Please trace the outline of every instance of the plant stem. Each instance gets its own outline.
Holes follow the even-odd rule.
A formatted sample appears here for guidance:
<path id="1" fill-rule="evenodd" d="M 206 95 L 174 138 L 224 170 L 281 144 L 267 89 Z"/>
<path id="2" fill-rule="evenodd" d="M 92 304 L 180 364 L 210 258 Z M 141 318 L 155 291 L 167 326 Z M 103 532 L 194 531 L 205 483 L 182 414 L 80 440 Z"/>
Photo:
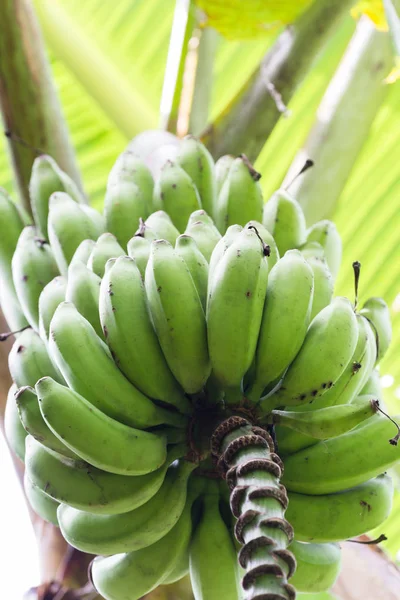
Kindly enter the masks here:
<path id="1" fill-rule="evenodd" d="M 8 144 L 15 178 L 22 204 L 30 212 L 28 188 L 32 164 L 37 154 L 35 148 L 52 156 L 65 171 L 80 185 L 80 177 L 65 123 L 52 79 L 49 65 L 45 55 L 44 47 L 37 20 L 29 0 L 1 0 L 0 46 L 0 105 L 5 130 L 10 133 Z"/>
<path id="2" fill-rule="evenodd" d="M 252 77 L 233 102 L 229 111 L 221 115 L 203 134 L 202 138 L 216 159 L 226 153 L 245 153 L 253 163 L 281 115 L 277 95 L 281 96 L 282 106 L 286 106 L 313 63 L 316 55 L 323 46 L 342 17 L 353 4 L 353 0 L 318 0 L 300 17 L 292 27 L 285 30 L 263 60 L 260 68 Z"/>
<path id="3" fill-rule="evenodd" d="M 212 28 L 205 28 L 202 32 L 199 42 L 194 90 L 190 114 L 189 131 L 194 135 L 199 135 L 204 129 L 208 123 L 213 83 L 213 68 L 216 50 L 218 45 L 219 39 L 217 31 Z"/>
<path id="4" fill-rule="evenodd" d="M 272 439 L 266 431 L 258 427 L 254 427 L 245 419 L 235 416 L 225 420 L 215 431 L 211 440 L 213 456 L 218 459 L 218 467 L 224 474 L 231 491 L 230 502 L 232 513 L 237 519 L 235 530 L 236 538 L 243 546 L 239 554 L 239 563 L 246 572 L 241 585 L 251 598 L 278 598 L 294 600 L 296 591 L 287 581 L 295 570 L 295 559 L 287 547 L 293 539 L 293 529 L 283 516 L 288 502 L 285 488 L 279 482 L 283 467 L 280 459 L 274 452 L 274 445 Z"/>

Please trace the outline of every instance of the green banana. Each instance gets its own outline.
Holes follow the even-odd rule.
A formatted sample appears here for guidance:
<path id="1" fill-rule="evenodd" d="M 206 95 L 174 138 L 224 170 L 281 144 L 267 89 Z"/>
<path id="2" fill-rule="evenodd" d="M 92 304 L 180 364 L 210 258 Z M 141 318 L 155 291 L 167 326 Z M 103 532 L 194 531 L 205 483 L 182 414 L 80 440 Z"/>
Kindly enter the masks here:
<path id="1" fill-rule="evenodd" d="M 135 231 L 136 225 L 140 218 L 144 220 L 148 217 L 150 210 L 144 193 L 136 183 L 124 177 L 115 181 L 107 186 L 104 204 L 104 214 L 106 222 L 107 230 L 114 235 L 120 244 L 125 247 Z"/>
<path id="2" fill-rule="evenodd" d="M 215 166 L 215 172 L 216 188 L 217 194 L 218 196 L 228 175 L 231 167 L 235 159 L 234 155 L 223 155 L 216 161 Z M 210 214 L 214 217 L 214 212 Z"/>
<path id="3" fill-rule="evenodd" d="M 61 276 L 57 276 L 48 283 L 43 289 L 39 297 L 38 306 L 39 304 L 39 334 L 42 340 L 47 344 L 48 340 L 51 320 L 58 305 L 65 300 L 67 282 L 65 278 Z"/>
<path id="4" fill-rule="evenodd" d="M 212 220 L 204 210 L 198 210 L 191 214 L 185 232 L 186 235 L 190 235 L 195 241 L 200 251 L 209 263 L 213 250 L 221 238 L 221 235 L 215 226 Z"/>
<path id="5" fill-rule="evenodd" d="M 144 280 L 146 267 L 149 259 L 151 247 L 151 241 L 141 236 L 136 235 L 130 239 L 127 246 L 128 254 L 130 258 L 134 259 L 137 267 L 138 268 L 143 280 Z"/>
<path id="6" fill-rule="evenodd" d="M 314 292 L 313 303 L 311 313 L 311 320 L 324 308 L 329 305 L 333 297 L 334 285 L 334 280 L 328 266 L 328 264 L 323 255 L 323 250 L 321 246 L 316 247 L 317 243 L 313 241 L 311 246 L 302 249 L 302 254 L 312 269 L 314 277 Z"/>
<path id="7" fill-rule="evenodd" d="M 16 332 L 28 326 L 28 322 L 26 318 L 16 294 L 16 293 L 12 279 L 5 280 L 0 273 L 0 307 L 6 321 L 11 331 Z"/>
<path id="8" fill-rule="evenodd" d="M 38 381 L 35 387 L 42 415 L 47 425 L 57 438 L 82 459 L 91 465 L 108 472 L 125 475 L 141 475 L 154 471 L 164 464 L 166 457 L 166 438 L 161 434 L 150 433 L 131 428 L 107 416 L 74 391 L 57 383 L 49 377 L 44 377 Z"/>
<path id="9" fill-rule="evenodd" d="M 164 239 L 172 245 L 174 245 L 179 234 L 179 232 L 172 221 L 170 216 L 164 210 L 158 210 L 152 213 L 145 222 L 144 226 L 145 226 L 144 236 L 151 240 L 154 239 Z"/>
<path id="10" fill-rule="evenodd" d="M 87 264 L 88 268 L 99 277 L 102 278 L 104 274 L 107 261 L 112 258 L 116 258 L 120 256 L 124 256 L 126 253 L 122 247 L 119 244 L 116 237 L 110 233 L 104 233 L 98 238 L 89 258 Z"/>
<path id="11" fill-rule="evenodd" d="M 65 445 L 64 442 L 54 435 L 43 418 L 40 410 L 38 398 L 35 391 L 32 387 L 25 386 L 18 389 L 15 395 L 15 399 L 17 406 L 20 420 L 26 432 L 47 448 L 55 451 L 62 455 L 75 460 L 81 459 Z"/>
<path id="12" fill-rule="evenodd" d="M 377 414 L 349 432 L 328 440 L 324 440 L 313 446 L 302 450 L 285 458 L 285 470 L 282 481 L 289 491 L 313 495 L 328 494 L 344 490 L 358 485 L 380 474 L 385 471 L 399 460 L 399 452 L 400 446 L 395 446 L 397 439 L 393 437 L 395 427 L 387 417 Z"/>
<path id="13" fill-rule="evenodd" d="M 300 592 L 317 593 L 329 590 L 334 584 L 340 572 L 341 566 L 341 549 L 338 543 L 325 543 L 321 544 L 313 543 L 304 543 L 294 540 L 289 548 L 294 555 L 297 564 L 295 573 L 291 579 L 291 584 Z"/>
<path id="14" fill-rule="evenodd" d="M 267 202 L 264 207 L 262 222 L 264 226 L 273 236 L 281 256 L 283 256 L 287 250 L 300 247 L 306 242 L 306 224 L 304 214 L 301 207 L 298 203 L 289 193 L 284 190 L 277 190 Z"/>
<path id="15" fill-rule="evenodd" d="M 219 193 L 214 214 L 215 223 L 222 235 L 230 225 L 238 224 L 244 226 L 249 220 L 253 219 L 257 221 L 261 221 L 263 212 L 263 198 L 262 191 L 259 181 L 261 175 L 257 173 L 245 155 L 242 155 L 234 159 Z"/>
<path id="16" fill-rule="evenodd" d="M 103 338 L 103 332 L 99 315 L 99 296 L 100 292 L 101 278 L 97 275 L 83 263 L 76 259 L 73 259 L 68 268 L 68 277 L 64 300 L 73 303 L 79 312 L 93 327 L 99 337 Z"/>
<path id="17" fill-rule="evenodd" d="M 96 241 L 92 239 L 85 239 L 80 243 L 72 257 L 71 262 L 70 260 L 70 265 L 77 261 L 84 263 L 86 265 L 93 250 L 95 246 Z"/>
<path id="18" fill-rule="evenodd" d="M 26 318 L 30 325 L 37 330 L 39 322 L 39 312 L 38 303 L 40 294 L 44 287 L 48 283 L 59 273 L 51 250 L 48 244 L 37 237 L 35 228 L 31 226 L 26 226 L 21 233 L 12 260 L 12 273 L 15 289 L 17 296 Z"/>
<path id="19" fill-rule="evenodd" d="M 226 251 L 235 240 L 243 229 L 240 225 L 231 225 L 227 230 L 224 235 L 218 242 L 215 246 L 210 258 L 209 265 L 209 276 L 208 278 L 209 284 L 213 278 L 214 272 L 221 258 L 222 258 Z"/>
<path id="20" fill-rule="evenodd" d="M 318 242 L 322 247 L 324 251 L 324 255 L 333 278 L 335 280 L 338 274 L 340 267 L 342 255 L 342 245 L 341 238 L 334 223 L 329 220 L 323 220 L 314 224 L 307 232 L 307 236 L 306 245 L 310 242 Z"/>
<path id="21" fill-rule="evenodd" d="M 380 374 L 378 370 L 374 368 L 360 391 L 360 395 L 365 395 L 370 394 L 374 395 L 377 399 L 381 400 L 383 396 L 383 392 L 380 379 Z"/>
<path id="22" fill-rule="evenodd" d="M 110 172 L 107 182 L 107 187 L 110 187 L 121 181 L 128 181 L 137 185 L 142 192 L 150 213 L 154 185 L 154 181 L 150 171 L 142 159 L 139 158 L 135 153 L 128 149 L 119 155 Z"/>
<path id="23" fill-rule="evenodd" d="M 387 351 L 390 345 L 392 337 L 392 330 L 389 309 L 385 301 L 381 298 L 369 298 L 363 306 L 360 313 L 369 320 L 373 327 L 376 337 L 377 357 L 376 361 L 378 364 Z"/>
<path id="24" fill-rule="evenodd" d="M 246 396 L 257 402 L 266 386 L 279 377 L 293 360 L 302 346 L 310 321 L 310 316 L 313 299 L 313 272 L 298 250 L 289 250 L 276 264 L 269 273 L 266 295 L 255 358 L 254 379 Z"/>
<path id="25" fill-rule="evenodd" d="M 96 557 L 90 566 L 90 577 L 96 589 L 107 600 L 118 600 L 124 597 L 128 591 L 130 600 L 138 600 L 165 581 L 175 569 L 180 557 L 187 549 L 192 531 L 191 509 L 193 500 L 187 502 L 185 507 L 178 521 L 168 533 L 155 543 L 140 550 L 108 557 Z"/>
<path id="26" fill-rule="evenodd" d="M 168 367 L 152 324 L 148 310 L 145 290 L 141 275 L 134 261 L 128 257 L 119 257 L 104 276 L 101 286 L 100 299 L 100 318 L 107 342 L 117 365 L 128 379 L 142 392 L 150 397 L 165 403 L 173 405 L 184 413 L 189 413 L 192 407 Z"/>
<path id="27" fill-rule="evenodd" d="M 46 345 L 37 333 L 31 329 L 27 329 L 18 336 L 9 352 L 8 361 L 9 370 L 13 380 L 18 387 L 27 386 L 34 387 L 39 378 L 49 375 L 62 384 L 64 381 L 58 370 L 53 364 L 46 349 Z"/>
<path id="28" fill-rule="evenodd" d="M 337 297 L 314 318 L 308 330 L 301 348 L 286 372 L 280 389 L 264 403 L 267 410 L 279 406 L 294 406 L 308 403 L 316 400 L 336 383 L 353 355 L 358 339 L 358 330 L 357 321 L 351 304 L 346 298 Z"/>
<path id="29" fill-rule="evenodd" d="M 262 315 L 268 276 L 268 264 L 264 255 L 262 246 L 254 230 L 246 229 L 239 233 L 217 264 L 209 282 L 207 316 L 208 343 L 212 367 L 214 375 L 227 394 L 235 396 L 240 395 L 241 380 L 251 365 L 255 353 Z"/>
<path id="30" fill-rule="evenodd" d="M 48 235 L 51 247 L 59 269 L 62 275 L 66 276 L 69 263 L 81 242 L 87 239 L 95 240 L 104 232 L 105 226 L 105 222 L 99 227 L 98 218 L 98 213 L 94 209 L 90 209 L 94 215 L 90 215 L 66 193 L 60 192 L 51 195 L 50 200 L 48 222 Z"/>
<path id="31" fill-rule="evenodd" d="M 145 276 L 145 284 L 152 321 L 169 368 L 186 393 L 192 394 L 200 391 L 206 382 L 211 370 L 207 344 L 207 333 L 205 315 L 195 285 L 185 262 L 166 240 L 158 240 L 152 242 L 151 253 Z"/>
<path id="32" fill-rule="evenodd" d="M 34 511 L 38 515 L 45 521 L 49 522 L 58 527 L 57 510 L 59 503 L 50 497 L 33 484 L 25 474 L 23 483 L 24 485 L 24 490 L 30 506 Z"/>
<path id="33" fill-rule="evenodd" d="M 270 233 L 259 221 L 251 220 L 245 225 L 245 229 L 251 228 L 255 229 L 260 236 L 263 241 L 269 248 L 269 255 L 267 256 L 267 260 L 269 267 L 269 271 L 277 263 L 280 257 L 279 252 L 274 239 Z"/>
<path id="34" fill-rule="evenodd" d="M 34 217 L 35 223 L 41 237 L 48 241 L 48 222 L 49 204 L 50 196 L 56 192 L 66 192 L 76 202 L 85 204 L 86 200 L 72 179 L 66 173 L 62 171 L 54 160 L 49 155 L 41 155 L 34 160 L 29 185 L 29 193 L 32 211 Z"/>
<path id="35" fill-rule="evenodd" d="M 194 239 L 186 234 L 182 234 L 176 239 L 175 249 L 178 255 L 180 255 L 184 260 L 188 268 L 193 280 L 202 305 L 204 312 L 206 309 L 208 277 L 208 264 L 205 258 L 199 249 Z"/>
<path id="36" fill-rule="evenodd" d="M 385 521 L 391 512 L 393 496 L 393 485 L 390 477 L 384 474 L 363 483 L 357 486 L 338 493 L 314 496 L 289 492 L 289 505 L 286 513 L 286 517 L 294 528 L 297 541 L 329 542 L 340 541 L 363 534 L 375 528 Z"/>
<path id="37" fill-rule="evenodd" d="M 10 388 L 8 392 L 4 416 L 4 429 L 5 437 L 9 446 L 16 456 L 23 461 L 25 457 L 25 441 L 27 434 L 21 421 L 18 411 L 15 396 L 17 391 L 17 387 L 14 383 Z"/>
<path id="38" fill-rule="evenodd" d="M 219 493 L 208 493 L 203 498 L 203 512 L 201 519 L 194 532 L 189 551 L 190 576 L 195 600 L 219 600 L 223 598 L 235 600 L 241 596 L 237 565 L 236 551 L 230 534 L 221 515 L 219 507 Z"/>
<path id="39" fill-rule="evenodd" d="M 92 404 L 109 416 L 128 425 L 141 429 L 160 424 L 184 425 L 185 419 L 179 415 L 160 407 L 155 406 L 152 401 L 131 385 L 118 368 L 104 348 L 104 344 L 88 321 L 83 317 L 71 303 L 63 302 L 57 309 L 51 321 L 49 347 L 51 355 L 71 389 L 82 395 Z"/>
<path id="40" fill-rule="evenodd" d="M 189 175 L 196 187 L 200 196 L 201 204 L 205 211 L 211 216 L 214 212 L 217 197 L 214 162 L 210 153 L 204 145 L 194 136 L 188 135 L 181 142 L 176 160 L 180 167 Z"/>
<path id="41" fill-rule="evenodd" d="M 48 495 L 59 502 L 64 502 L 70 506 L 96 514 L 108 515 L 125 513 L 145 504 L 155 495 L 162 485 L 169 465 L 177 458 L 185 454 L 185 447 L 174 446 L 168 454 L 167 461 L 156 471 L 140 476 L 133 477 L 108 473 L 90 466 L 83 461 L 76 461 L 68 459 L 55 452 L 44 447 L 29 435 L 26 440 L 26 452 L 25 463 L 27 476 L 33 484 Z"/>
<path id="42" fill-rule="evenodd" d="M 177 522 L 184 509 L 187 495 L 187 481 L 196 464 L 183 461 L 178 465 L 172 465 L 168 470 L 161 488 L 147 503 L 129 512 L 117 515 L 97 515 L 78 510 L 62 503 L 58 509 L 58 520 L 63 536 L 69 544 L 76 548 L 89 553 L 106 555 L 142 549 L 155 543 L 167 534 Z"/>
<path id="43" fill-rule="evenodd" d="M 181 166 L 168 160 L 161 170 L 159 177 L 154 186 L 153 201 L 154 210 L 165 210 L 171 218 L 172 222 L 180 232 L 184 231 L 189 217 L 192 212 L 202 207 L 199 193 L 194 183 L 191 178 Z"/>

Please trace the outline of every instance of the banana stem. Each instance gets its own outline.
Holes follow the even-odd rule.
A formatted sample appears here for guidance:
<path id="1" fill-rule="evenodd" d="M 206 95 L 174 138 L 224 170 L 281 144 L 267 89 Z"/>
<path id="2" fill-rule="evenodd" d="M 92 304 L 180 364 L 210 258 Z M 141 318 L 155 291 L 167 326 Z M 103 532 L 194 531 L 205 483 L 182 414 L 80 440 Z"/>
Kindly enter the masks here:
<path id="1" fill-rule="evenodd" d="M 235 529 L 235 535 L 239 543 L 243 545 L 238 555 L 239 563 L 246 572 L 241 584 L 249 599 L 266 597 L 292 600 L 296 597 L 295 589 L 287 582 L 296 569 L 295 559 L 287 548 L 293 538 L 293 529 L 284 516 L 288 501 L 285 488 L 279 482 L 283 468 L 281 460 L 274 452 L 273 440 L 265 430 L 251 425 L 245 418 L 233 416 L 223 422 L 215 431 L 211 440 L 211 448 L 214 458 L 218 460 L 218 466 L 231 489 L 230 504 L 233 515 L 237 518 Z"/>
<path id="2" fill-rule="evenodd" d="M 51 74 L 37 20 L 30 1 L 26 0 L 3 0 L 1 6 L 0 41 L 0 107 L 14 174 L 22 204 L 27 211 L 31 212 L 29 200 L 28 187 L 32 164 L 38 153 L 46 153 L 52 156 L 60 166 L 65 171 L 80 185 L 80 176 L 61 109 L 52 80 Z"/>

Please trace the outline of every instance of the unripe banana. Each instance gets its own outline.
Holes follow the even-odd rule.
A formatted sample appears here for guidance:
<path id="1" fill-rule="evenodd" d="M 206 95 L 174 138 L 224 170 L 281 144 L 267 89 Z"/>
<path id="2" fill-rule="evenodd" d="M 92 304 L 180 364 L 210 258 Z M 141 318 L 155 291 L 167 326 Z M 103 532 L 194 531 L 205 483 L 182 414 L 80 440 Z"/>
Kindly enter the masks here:
<path id="1" fill-rule="evenodd" d="M 324 308 L 329 305 L 333 297 L 334 285 L 334 280 L 332 276 L 327 263 L 323 255 L 323 248 L 318 243 L 318 248 L 315 248 L 316 242 L 312 242 L 312 246 L 303 248 L 302 253 L 313 271 L 314 279 L 314 295 L 313 304 L 311 312 L 311 320 Z"/>
<path id="2" fill-rule="evenodd" d="M 353 488 L 344 490 L 338 493 L 323 495 L 305 495 L 297 493 L 289 492 L 289 505 L 286 513 L 286 517 L 294 528 L 297 540 L 302 541 L 329 542 L 340 541 L 363 534 L 377 527 L 383 523 L 391 512 L 393 496 L 393 486 L 391 478 L 387 474 L 379 476 Z"/>
<path id="3" fill-rule="evenodd" d="M 74 258 L 68 268 L 68 278 L 65 295 L 65 300 L 74 304 L 79 313 L 92 325 L 99 337 L 103 338 L 103 332 L 99 315 L 99 296 L 100 292 L 101 278 L 97 275 L 83 263 Z"/>
<path id="4" fill-rule="evenodd" d="M 44 493 L 30 481 L 25 473 L 23 484 L 24 482 L 24 488 L 25 494 L 28 500 L 29 504 L 36 514 L 40 516 L 44 520 L 58 527 L 57 510 L 59 503 Z"/>
<path id="5" fill-rule="evenodd" d="M 163 210 L 158 210 L 149 216 L 145 223 L 144 237 L 147 237 L 151 240 L 156 239 L 163 239 L 168 241 L 172 245 L 174 245 L 179 233 L 178 229 L 176 228 L 169 215 Z"/>
<path id="6" fill-rule="evenodd" d="M 214 376 L 229 394 L 237 395 L 240 391 L 241 381 L 251 364 L 255 353 L 262 315 L 268 277 L 268 264 L 264 255 L 262 245 L 254 230 L 246 229 L 241 232 L 230 246 L 217 264 L 209 282 L 207 314 L 207 325 L 209 352 Z"/>
<path id="7" fill-rule="evenodd" d="M 215 246 L 210 258 L 209 265 L 209 282 L 212 280 L 215 269 L 220 260 L 226 251 L 229 247 L 235 240 L 239 234 L 243 229 L 240 225 L 231 225 L 227 230 L 225 234 L 218 242 Z"/>
<path id="8" fill-rule="evenodd" d="M 67 282 L 65 278 L 61 276 L 57 276 L 48 283 L 43 289 L 39 297 L 39 334 L 42 339 L 47 345 L 51 320 L 58 305 L 65 300 L 66 289 L 67 287 Z"/>
<path id="9" fill-rule="evenodd" d="M 280 257 L 279 252 L 274 239 L 270 233 L 259 221 L 251 220 L 245 225 L 245 229 L 250 227 L 255 228 L 263 241 L 269 248 L 269 256 L 267 256 L 267 260 L 269 267 L 269 271 L 277 263 Z"/>
<path id="10" fill-rule="evenodd" d="M 215 172 L 216 188 L 217 194 L 218 196 L 228 175 L 231 167 L 235 159 L 234 155 L 224 155 L 217 160 L 215 164 Z M 212 214 L 213 218 L 214 216 L 213 212 Z"/>
<path id="11" fill-rule="evenodd" d="M 154 183 L 153 178 L 150 171 L 144 162 L 135 153 L 128 149 L 119 155 L 110 172 L 107 182 L 107 188 L 121 181 L 128 181 L 137 185 L 142 192 L 146 203 L 149 209 L 149 213 L 151 210 L 151 206 Z"/>
<path id="12" fill-rule="evenodd" d="M 221 238 L 221 235 L 211 219 L 204 210 L 198 210 L 191 214 L 184 234 L 190 235 L 195 241 L 200 251 L 208 262 L 210 261 L 211 255 L 215 247 Z"/>
<path id="13" fill-rule="evenodd" d="M 200 197 L 201 205 L 209 215 L 213 215 L 215 208 L 217 195 L 216 186 L 214 161 L 210 153 L 204 145 L 194 136 L 188 135 L 182 141 L 180 145 L 176 161 L 184 170 L 192 180 L 196 187 Z"/>
<path id="14" fill-rule="evenodd" d="M 4 225 L 0 239 L 0 268 L 1 278 L 5 280 L 12 280 L 11 269 L 11 261 L 21 233 L 24 227 L 24 222 L 16 204 L 11 199 L 4 188 L 0 188 L 0 222 Z"/>
<path id="15" fill-rule="evenodd" d="M 167 212 L 174 224 L 180 232 L 184 231 L 189 217 L 192 212 L 202 207 L 199 193 L 194 183 L 188 174 L 178 164 L 168 161 L 161 170 L 159 177 L 155 184 L 153 198 L 153 205 L 155 210 L 163 210 Z"/>
<path id="16" fill-rule="evenodd" d="M 150 397 L 175 406 L 184 413 L 190 412 L 191 406 L 171 372 L 166 362 L 149 315 L 145 290 L 141 275 L 134 261 L 127 257 L 120 257 L 107 272 L 102 280 L 100 299 L 100 318 L 107 342 L 112 352 L 115 362 L 128 379 L 140 390 Z"/>
<path id="17" fill-rule="evenodd" d="M 73 452 L 61 441 L 54 434 L 49 428 L 43 418 L 40 410 L 38 398 L 35 391 L 32 387 L 25 386 L 18 389 L 15 395 L 15 399 L 18 409 L 20 420 L 26 432 L 47 448 L 55 451 L 62 455 L 77 460 L 81 459 Z"/>
<path id="18" fill-rule="evenodd" d="M 145 284 L 152 320 L 163 352 L 170 369 L 184 391 L 191 394 L 200 391 L 206 382 L 211 370 L 207 345 L 207 335 L 205 315 L 195 285 L 185 262 L 167 241 L 161 240 L 153 241 L 149 263 L 146 270 Z"/>
<path id="19" fill-rule="evenodd" d="M 358 485 L 384 472 L 399 460 L 400 446 L 393 445 L 397 440 L 392 438 L 395 431 L 393 423 L 386 417 L 377 414 L 349 432 L 328 440 L 319 443 L 289 456 L 285 460 L 285 470 L 282 481 L 289 491 L 313 495 L 328 494 L 344 490 Z"/>
<path id="20" fill-rule="evenodd" d="M 346 298 L 337 297 L 314 318 L 308 330 L 302 346 L 296 357 L 287 370 L 280 388 L 265 404 L 267 409 L 279 406 L 294 406 L 308 403 L 316 400 L 336 383 L 353 355 L 358 339 L 358 330 L 357 321 L 351 304 Z"/>
<path id="21" fill-rule="evenodd" d="M 18 299 L 24 312 L 26 318 L 31 326 L 37 330 L 39 322 L 39 312 L 38 303 L 40 294 L 46 284 L 54 278 L 59 273 L 51 250 L 48 244 L 37 237 L 35 228 L 31 226 L 27 226 L 23 230 L 19 238 L 15 252 L 12 259 L 12 270 L 13 280 Z"/>
<path id="22" fill-rule="evenodd" d="M 120 256 L 124 256 L 126 253 L 119 243 L 114 235 L 110 233 L 104 233 L 98 238 L 89 258 L 87 264 L 88 268 L 94 272 L 98 277 L 102 278 L 104 274 L 107 261 L 112 258 L 116 258 Z"/>
<path id="23" fill-rule="evenodd" d="M 289 249 L 298 248 L 304 244 L 306 239 L 306 224 L 304 214 L 301 207 L 298 203 L 290 194 L 283 190 L 277 190 L 267 202 L 264 207 L 263 216 L 262 220 L 263 224 L 273 236 L 281 256 Z"/>
<path id="24" fill-rule="evenodd" d="M 34 387 L 37 381 L 42 377 L 49 375 L 62 384 L 64 381 L 58 370 L 53 364 L 50 358 L 45 344 L 37 333 L 31 329 L 27 329 L 18 336 L 9 352 L 8 361 L 9 370 L 13 380 L 18 387 L 27 386 Z"/>
<path id="25" fill-rule="evenodd" d="M 29 435 L 26 441 L 26 457 L 25 462 L 27 475 L 34 485 L 51 497 L 59 502 L 63 502 L 73 507 L 96 514 L 110 515 L 128 512 L 148 502 L 159 490 L 164 480 L 167 469 L 171 462 L 185 453 L 185 446 L 181 447 L 175 446 L 169 453 L 166 462 L 156 471 L 145 475 L 133 477 L 108 473 L 90 466 L 83 461 L 75 461 L 67 459 L 59 454 L 44 447 Z"/>
<path id="26" fill-rule="evenodd" d="M 339 545 L 335 543 L 325 543 L 321 544 L 313 543 L 304 543 L 294 540 L 290 546 L 290 551 L 294 554 L 297 564 L 295 573 L 291 579 L 291 583 L 299 592 L 312 593 L 317 593 L 329 590 L 334 584 L 340 572 L 341 566 L 341 549 Z"/>
<path id="27" fill-rule="evenodd" d="M 130 384 L 104 349 L 104 345 L 89 322 L 81 315 L 72 304 L 66 302 L 59 305 L 51 322 L 49 348 L 53 359 L 59 368 L 69 386 L 110 417 L 128 425 L 142 429 L 163 423 L 181 426 L 185 422 L 184 418 L 177 414 L 154 405 L 151 400 Z"/>
<path id="28" fill-rule="evenodd" d="M 261 175 L 257 173 L 245 155 L 242 155 L 233 161 L 228 174 L 220 190 L 214 215 L 215 223 L 222 235 L 230 225 L 238 224 L 243 226 L 249 221 L 253 219 L 257 221 L 262 221 L 263 205 L 263 198 L 262 191 L 259 181 Z"/>
<path id="29" fill-rule="evenodd" d="M 204 312 L 206 309 L 208 278 L 208 264 L 205 258 L 199 249 L 194 239 L 186 234 L 182 234 L 177 238 L 175 248 L 176 252 L 183 258 L 188 268 L 193 280 L 201 302 Z"/>
<path id="30" fill-rule="evenodd" d="M 25 440 L 27 436 L 27 433 L 21 421 L 18 411 L 15 396 L 18 387 L 14 384 L 10 387 L 7 398 L 4 416 L 4 429 L 5 437 L 9 446 L 16 456 L 23 461 L 25 456 Z"/>
<path id="31" fill-rule="evenodd" d="M 190 556 L 189 560 L 191 581 L 195 600 L 219 600 L 223 598 L 236 599 L 241 597 L 240 584 L 238 580 L 238 574 L 236 553 L 231 536 L 220 513 L 219 506 L 219 494 L 208 493 L 203 498 L 203 513 L 200 521 L 195 530 L 190 547 Z"/>
<path id="32" fill-rule="evenodd" d="M 335 280 L 338 274 L 340 267 L 342 255 L 342 243 L 341 238 L 334 223 L 329 220 L 323 220 L 314 224 L 307 232 L 307 236 L 306 245 L 310 242 L 318 242 L 322 246 L 326 260 L 333 278 Z"/>
<path id="33" fill-rule="evenodd" d="M 392 329 L 389 310 L 385 301 L 381 298 L 369 298 L 365 303 L 360 313 L 368 319 L 374 328 L 376 338 L 377 354 L 377 364 L 383 358 L 390 345 L 392 337 Z"/>
<path id="34" fill-rule="evenodd" d="M 48 222 L 49 204 L 50 196 L 56 192 L 65 192 L 76 202 L 85 204 L 86 200 L 72 179 L 64 172 L 59 167 L 51 157 L 46 155 L 41 155 L 34 160 L 29 185 L 29 190 L 32 212 L 34 217 L 35 223 L 41 237 L 48 241 Z"/>
<path id="35" fill-rule="evenodd" d="M 0 306 L 5 319 L 11 331 L 16 332 L 29 325 L 26 318 L 16 294 L 15 288 L 12 279 L 4 280 L 0 274 Z"/>
<path id="36" fill-rule="evenodd" d="M 144 280 L 145 272 L 149 258 L 151 249 L 151 241 L 145 238 L 138 235 L 136 235 L 129 240 L 127 247 L 129 257 L 134 259 L 137 267 L 138 268 L 143 280 Z"/>
<path id="37" fill-rule="evenodd" d="M 86 265 L 95 246 L 96 242 L 92 239 L 86 239 L 81 242 L 77 248 L 69 264 L 73 264 L 74 261 L 80 261 Z"/>
<path id="38" fill-rule="evenodd" d="M 167 534 L 177 522 L 185 507 L 187 492 L 187 481 L 196 464 L 183 461 L 177 465 L 173 465 L 168 469 L 164 482 L 156 494 L 146 503 L 132 511 L 116 515 L 97 515 L 78 510 L 62 503 L 58 510 L 58 519 L 63 536 L 68 542 L 76 548 L 89 553 L 106 555 L 142 549 L 155 543 Z"/>
<path id="39" fill-rule="evenodd" d="M 38 381 L 35 387 L 39 402 L 40 410 L 45 421 L 56 437 L 81 458 L 93 466 L 108 472 L 125 475 L 141 475 L 154 471 L 166 461 L 166 438 L 161 434 L 150 433 L 131 428 L 110 418 L 92 405 L 84 398 L 75 392 L 57 383 L 49 377 L 44 377 Z"/>
<path id="40" fill-rule="evenodd" d="M 374 395 L 377 399 L 382 400 L 383 394 L 383 390 L 382 388 L 380 374 L 376 368 L 372 370 L 372 371 L 369 377 L 360 391 L 360 395 L 365 395 L 369 394 Z"/>
<path id="41" fill-rule="evenodd" d="M 69 263 L 81 242 L 87 239 L 96 240 L 103 232 L 105 228 L 105 223 L 99 228 L 98 223 L 97 214 L 95 219 L 91 218 L 80 205 L 73 201 L 71 197 L 64 193 L 56 193 L 51 196 L 48 221 L 48 233 L 50 244 L 56 260 L 59 269 L 62 275 L 66 276 Z"/>
<path id="42" fill-rule="evenodd" d="M 118 179 L 111 184 L 108 184 L 104 203 L 104 214 L 106 222 L 107 230 L 113 234 L 121 245 L 125 247 L 135 231 L 140 218 L 144 220 L 148 217 L 150 210 L 144 193 L 137 184 L 124 178 Z"/>
<path id="43" fill-rule="evenodd" d="M 290 250 L 277 263 L 269 273 L 266 296 L 255 358 L 254 380 L 246 395 L 257 402 L 266 386 L 279 377 L 293 360 L 302 346 L 310 321 L 310 316 L 313 298 L 313 272 L 298 250 Z"/>

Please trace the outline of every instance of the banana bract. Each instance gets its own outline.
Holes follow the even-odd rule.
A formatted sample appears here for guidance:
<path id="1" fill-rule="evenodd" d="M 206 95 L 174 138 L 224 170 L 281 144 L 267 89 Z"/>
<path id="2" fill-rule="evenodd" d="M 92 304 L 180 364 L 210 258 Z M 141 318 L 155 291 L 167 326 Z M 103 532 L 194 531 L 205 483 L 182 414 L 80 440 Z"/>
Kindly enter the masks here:
<path id="1" fill-rule="evenodd" d="M 244 155 L 220 157 L 216 162 L 201 142 L 192 136 L 181 139 L 157 129 L 138 135 L 116 161 L 108 178 L 103 214 L 90 207 L 74 183 L 48 155 L 35 159 L 29 188 L 33 223 L 0 188 L 0 305 L 15 339 L 9 354 L 9 368 L 13 383 L 8 394 L 4 431 L 10 448 L 25 465 L 24 489 L 30 506 L 42 519 L 56 525 L 71 546 L 96 555 L 89 569 L 93 584 L 105 600 L 139 600 L 160 585 L 178 581 L 189 573 L 195 600 L 294 600 L 296 592 L 318 594 L 330 590 L 341 568 L 340 541 L 374 530 L 390 515 L 394 487 L 386 471 L 400 460 L 397 426 L 379 411 L 382 394 L 377 366 L 387 350 L 392 336 L 388 307 L 381 298 L 370 298 L 358 311 L 353 298 L 335 297 L 332 289 L 340 267 L 343 246 L 335 225 L 326 219 L 307 228 L 301 205 L 282 188 L 264 203 L 259 174 Z"/>

